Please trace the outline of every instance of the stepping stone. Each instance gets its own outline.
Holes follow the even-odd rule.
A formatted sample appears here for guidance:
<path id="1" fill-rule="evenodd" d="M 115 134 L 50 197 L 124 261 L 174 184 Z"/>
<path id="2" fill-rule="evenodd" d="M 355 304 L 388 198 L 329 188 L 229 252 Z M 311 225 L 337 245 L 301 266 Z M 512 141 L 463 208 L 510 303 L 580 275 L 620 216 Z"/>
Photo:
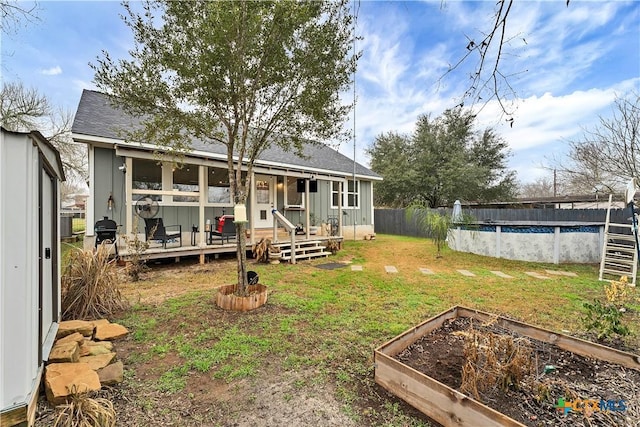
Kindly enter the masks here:
<path id="1" fill-rule="evenodd" d="M 385 271 L 388 273 L 398 273 L 398 271 L 396 267 L 394 266 L 385 266 Z"/>
<path id="2" fill-rule="evenodd" d="M 363 266 L 359 265 L 352 265 L 351 267 L 351 271 L 363 271 Z"/>
<path id="3" fill-rule="evenodd" d="M 577 277 L 579 276 L 575 273 L 571 272 L 561 271 L 545 270 L 546 273 L 553 275 L 558 275 L 570 277 Z"/>
<path id="4" fill-rule="evenodd" d="M 422 274 L 429 275 L 433 275 L 436 273 L 431 270 L 427 268 L 419 268 L 419 270 Z"/>
<path id="5" fill-rule="evenodd" d="M 538 279 L 550 279 L 549 277 L 539 274 L 536 272 L 525 272 L 525 274 Z"/>
<path id="6" fill-rule="evenodd" d="M 457 270 L 458 272 L 464 276 L 469 277 L 474 277 L 477 276 L 473 273 L 467 270 Z"/>
<path id="7" fill-rule="evenodd" d="M 511 276 L 500 271 L 490 271 L 490 272 L 499 277 L 504 278 L 513 278 L 513 276 Z"/>

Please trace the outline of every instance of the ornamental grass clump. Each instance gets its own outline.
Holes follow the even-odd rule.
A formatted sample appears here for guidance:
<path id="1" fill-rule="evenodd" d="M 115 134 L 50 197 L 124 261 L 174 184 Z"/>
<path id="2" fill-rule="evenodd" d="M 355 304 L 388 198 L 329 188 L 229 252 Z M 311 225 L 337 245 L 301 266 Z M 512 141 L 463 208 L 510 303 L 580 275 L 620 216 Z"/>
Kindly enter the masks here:
<path id="1" fill-rule="evenodd" d="M 99 245 L 96 251 L 88 250 L 75 250 L 70 253 L 68 262 L 62 275 L 62 285 L 61 294 L 62 316 L 64 320 L 76 319 L 91 320 L 105 317 L 123 309 L 127 308 L 127 302 L 120 293 L 118 275 L 115 260 L 109 258 L 109 248 L 105 245 Z"/>
<path id="2" fill-rule="evenodd" d="M 116 424 L 116 413 L 112 402 L 105 398 L 92 398 L 86 393 L 80 393 L 74 392 L 70 395 L 68 403 L 60 405 L 56 407 L 57 415 L 54 423 L 54 427 L 114 427 Z"/>

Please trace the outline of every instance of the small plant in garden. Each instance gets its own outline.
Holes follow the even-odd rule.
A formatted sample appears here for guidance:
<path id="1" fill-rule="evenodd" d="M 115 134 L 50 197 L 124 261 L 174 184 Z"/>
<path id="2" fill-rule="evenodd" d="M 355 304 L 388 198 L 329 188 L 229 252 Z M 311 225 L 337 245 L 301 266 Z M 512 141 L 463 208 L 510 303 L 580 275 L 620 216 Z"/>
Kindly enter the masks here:
<path id="1" fill-rule="evenodd" d="M 470 226 L 474 220 L 470 215 L 463 214 L 460 221 L 453 221 L 450 214 L 441 213 L 436 210 L 430 209 L 422 203 L 416 203 L 408 207 L 406 215 L 408 220 L 414 220 L 419 228 L 429 235 L 434 241 L 437 250 L 436 257 L 441 258 L 442 256 L 441 251 L 448 238 L 453 238 L 449 232 L 452 226 L 461 225 Z"/>
<path id="2" fill-rule="evenodd" d="M 120 293 L 118 275 L 114 259 L 110 259 L 108 246 L 99 245 L 96 251 L 88 250 L 74 250 L 69 253 L 68 262 L 62 275 L 61 297 L 62 315 L 63 319 L 96 319 L 104 317 L 127 307 L 127 302 Z"/>
<path id="3" fill-rule="evenodd" d="M 496 387 L 506 391 L 511 388 L 519 389 L 524 379 L 532 373 L 534 369 L 531 346 L 528 340 L 524 338 L 517 338 L 507 335 L 499 335 L 489 332 L 473 330 L 469 332 L 460 332 L 464 337 L 464 345 L 463 349 L 465 360 L 462 372 L 462 383 L 460 387 L 460 391 L 473 394 L 476 399 L 480 400 L 480 392 Z"/>
<path id="4" fill-rule="evenodd" d="M 624 313 L 615 305 L 611 303 L 603 304 L 600 300 L 596 299 L 591 303 L 583 303 L 587 311 L 584 321 L 587 331 L 596 331 L 598 339 L 611 338 L 613 334 L 624 336 L 629 335 L 630 332 L 628 328 L 623 322 L 623 317 Z"/>
<path id="5" fill-rule="evenodd" d="M 613 335 L 626 336 L 630 334 L 629 328 L 625 325 L 623 320 L 627 307 L 626 307 L 631 301 L 631 295 L 629 289 L 627 276 L 622 276 L 619 281 L 612 280 L 609 284 L 604 286 L 604 291 L 606 302 L 596 299 L 591 303 L 585 302 L 584 305 L 587 311 L 583 321 L 588 332 L 595 331 L 599 340 L 604 339 L 609 339 Z"/>
<path id="6" fill-rule="evenodd" d="M 116 425 L 116 415 L 114 407 L 110 400 L 103 398 L 92 398 L 86 393 L 79 393 L 73 390 L 68 403 L 60 405 L 56 407 L 57 415 L 54 423 L 54 427 L 112 427 Z"/>
<path id="7" fill-rule="evenodd" d="M 147 240 L 141 240 L 137 232 L 133 234 L 133 237 L 124 234 L 123 238 L 125 241 L 129 257 L 126 271 L 132 281 L 136 282 L 140 280 L 141 276 L 148 268 L 144 259 L 143 260 L 143 255 L 149 247 L 149 242 L 148 240 L 152 240 L 153 236 L 156 232 L 157 224 L 150 231 L 149 239 Z M 133 224 L 133 230 L 138 230 L 138 217 L 134 217 Z"/>
<path id="8" fill-rule="evenodd" d="M 629 287 L 628 280 L 627 276 L 622 276 L 619 281 L 612 280 L 609 285 L 605 285 L 604 290 L 606 299 L 609 303 L 614 305 L 620 309 L 620 310 L 624 311 L 625 307 L 630 301 Z"/>

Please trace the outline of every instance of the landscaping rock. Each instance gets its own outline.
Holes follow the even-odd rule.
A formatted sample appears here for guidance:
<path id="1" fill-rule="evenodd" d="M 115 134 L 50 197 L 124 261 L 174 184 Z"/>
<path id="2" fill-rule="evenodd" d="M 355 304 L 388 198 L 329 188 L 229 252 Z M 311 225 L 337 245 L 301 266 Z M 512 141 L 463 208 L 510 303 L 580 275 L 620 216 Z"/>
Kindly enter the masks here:
<path id="1" fill-rule="evenodd" d="M 112 342 L 108 341 L 100 341 L 98 342 L 90 340 L 85 340 L 83 344 L 84 345 L 89 347 L 96 346 L 104 347 L 110 351 L 113 350 L 114 346 Z"/>
<path id="2" fill-rule="evenodd" d="M 87 350 L 87 354 L 82 356 L 93 356 L 111 353 L 111 349 L 108 348 L 104 346 L 96 345 L 92 345 L 90 346 L 86 346 Z"/>
<path id="3" fill-rule="evenodd" d="M 72 342 L 75 342 L 81 345 L 84 340 L 84 337 L 80 332 L 75 332 L 71 334 L 63 337 L 57 340 L 55 344 L 60 344 Z"/>
<path id="4" fill-rule="evenodd" d="M 126 336 L 129 332 L 124 326 L 114 323 L 110 323 L 108 324 L 98 325 L 95 332 L 94 339 L 99 341 L 112 340 L 120 338 Z"/>
<path id="5" fill-rule="evenodd" d="M 80 357 L 79 361 L 82 363 L 86 363 L 91 369 L 96 370 L 101 369 L 109 365 L 116 355 L 117 354 L 113 352 L 109 352 L 111 353 Z"/>
<path id="6" fill-rule="evenodd" d="M 80 353 L 78 342 L 72 341 L 70 342 L 56 342 L 51 350 L 50 355 L 49 353 L 48 363 L 73 363 L 79 361 Z"/>
<path id="7" fill-rule="evenodd" d="M 100 325 L 110 324 L 109 320 L 105 319 L 97 319 L 99 320 L 94 320 L 90 322 L 95 326 L 93 327 L 96 327 Z"/>
<path id="8" fill-rule="evenodd" d="M 102 368 L 97 371 L 100 381 L 102 385 L 114 385 L 123 381 L 123 362 L 119 361 Z"/>
<path id="9" fill-rule="evenodd" d="M 79 320 L 72 320 L 68 321 L 63 321 L 59 323 L 59 327 L 57 333 L 56 338 L 62 338 L 77 332 L 85 336 L 89 336 L 89 337 L 93 335 L 94 327 L 92 323 L 90 322 Z"/>
<path id="10" fill-rule="evenodd" d="M 46 366 L 45 381 L 45 391 L 48 401 L 54 405 L 65 403 L 67 397 L 73 392 L 81 392 L 96 391 L 100 389 L 101 385 L 98 374 L 85 363 L 53 363 Z"/>

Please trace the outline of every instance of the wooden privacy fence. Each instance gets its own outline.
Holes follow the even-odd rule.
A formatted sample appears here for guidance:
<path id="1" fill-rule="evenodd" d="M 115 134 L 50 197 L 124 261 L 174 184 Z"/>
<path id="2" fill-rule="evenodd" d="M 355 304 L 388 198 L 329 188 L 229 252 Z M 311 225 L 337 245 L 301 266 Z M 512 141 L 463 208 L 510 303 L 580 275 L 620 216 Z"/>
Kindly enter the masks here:
<path id="1" fill-rule="evenodd" d="M 570 222 L 605 223 L 607 209 L 467 209 L 463 209 L 463 213 L 470 215 L 479 223 L 495 221 L 518 221 L 536 223 Z M 375 229 L 376 233 L 420 237 L 430 237 L 417 226 L 415 220 L 408 221 L 406 213 L 407 209 L 388 209 L 376 208 L 374 212 Z M 611 223 L 630 223 L 631 213 L 629 209 L 611 209 Z M 440 213 L 451 215 L 452 209 L 437 209 Z"/>

